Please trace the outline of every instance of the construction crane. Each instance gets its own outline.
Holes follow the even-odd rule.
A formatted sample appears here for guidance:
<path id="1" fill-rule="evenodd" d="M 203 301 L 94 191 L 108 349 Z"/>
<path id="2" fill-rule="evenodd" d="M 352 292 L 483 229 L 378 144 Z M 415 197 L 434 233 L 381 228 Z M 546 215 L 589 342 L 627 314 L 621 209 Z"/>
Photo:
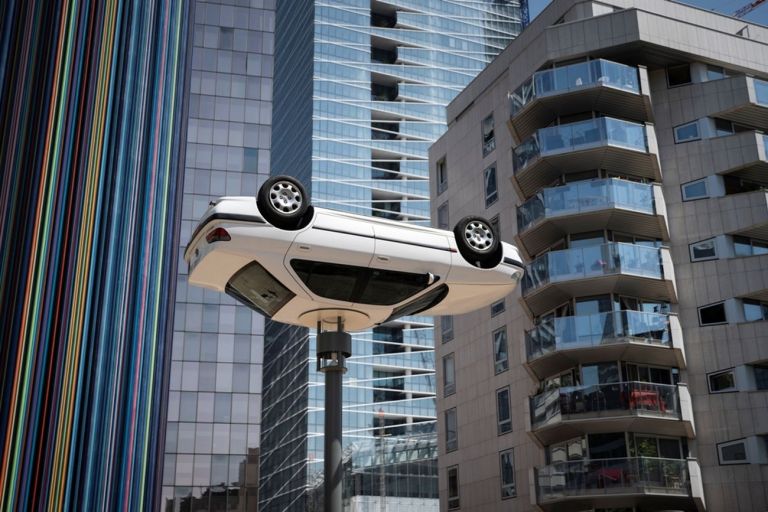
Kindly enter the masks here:
<path id="1" fill-rule="evenodd" d="M 733 16 L 737 18 L 741 18 L 765 2 L 767 0 L 755 0 L 750 3 L 742 7 L 735 12 L 734 12 Z"/>

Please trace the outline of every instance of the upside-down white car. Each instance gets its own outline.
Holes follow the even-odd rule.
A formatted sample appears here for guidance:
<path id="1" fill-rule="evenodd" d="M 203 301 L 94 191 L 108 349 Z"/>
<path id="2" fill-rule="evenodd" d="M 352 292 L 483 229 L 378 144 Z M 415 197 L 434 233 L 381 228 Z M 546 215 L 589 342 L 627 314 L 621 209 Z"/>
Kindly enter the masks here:
<path id="1" fill-rule="evenodd" d="M 489 305 L 508 294 L 515 288 L 523 273 L 523 265 L 518 251 L 514 246 L 500 241 L 487 220 L 477 217 L 467 217 L 459 222 L 453 232 L 311 207 L 302 184 L 290 177 L 278 176 L 269 179 L 260 189 L 256 197 L 224 197 L 212 202 L 195 231 L 185 253 L 189 268 L 189 283 L 223 292 L 276 321 L 313 328 L 322 323 L 335 323 L 340 317 L 347 331 L 362 330 L 405 315 L 420 314 L 430 315 L 461 314 Z"/>

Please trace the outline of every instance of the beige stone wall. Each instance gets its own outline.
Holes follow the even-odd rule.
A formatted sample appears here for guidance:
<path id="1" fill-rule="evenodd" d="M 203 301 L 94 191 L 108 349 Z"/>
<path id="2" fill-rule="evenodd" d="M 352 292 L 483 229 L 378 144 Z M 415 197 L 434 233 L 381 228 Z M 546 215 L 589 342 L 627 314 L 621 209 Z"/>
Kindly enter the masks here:
<path id="1" fill-rule="evenodd" d="M 663 63 L 676 61 L 718 64 L 739 71 L 768 78 L 768 29 L 749 25 L 749 38 L 735 35 L 747 23 L 663 0 L 613 0 L 606 2 L 628 10 L 583 19 L 591 6 L 574 0 L 556 0 L 448 107 L 449 130 L 430 150 L 431 165 L 445 156 L 448 168 L 448 188 L 437 197 L 433 180 L 433 217 L 441 205 L 448 201 L 451 227 L 464 215 L 499 216 L 503 240 L 514 241 L 516 230 L 515 207 L 522 202 L 512 185 L 512 139 L 506 125 L 509 114 L 508 94 L 545 63 L 588 55 L 647 65 L 670 236 L 669 246 L 674 264 L 679 303 L 673 306 L 682 326 L 687 364 L 681 380 L 690 386 L 698 438 L 689 442 L 690 454 L 700 462 L 708 511 L 756 511 L 768 509 L 768 465 L 720 466 L 715 444 L 747 436 L 768 434 L 768 391 L 709 394 L 706 373 L 768 359 L 768 326 L 765 322 L 699 327 L 697 307 L 714 302 L 768 291 L 768 255 L 691 263 L 688 244 L 703 239 L 768 224 L 768 203 L 764 192 L 682 202 L 680 184 L 766 158 L 753 133 L 680 144 L 674 143 L 673 126 L 730 110 L 749 101 L 748 80 L 741 77 L 668 89 Z M 442 356 L 455 353 L 457 393 L 445 398 L 439 388 L 440 482 L 441 510 L 446 510 L 447 468 L 459 464 L 462 511 L 532 510 L 529 469 L 545 464 L 543 451 L 526 431 L 527 401 L 537 385 L 526 369 L 523 332 L 533 325 L 522 307 L 519 289 L 506 299 L 506 312 L 491 319 L 489 308 L 454 319 L 455 339 L 444 344 L 437 341 L 438 382 L 442 383 Z M 499 451 L 514 447 L 517 498 L 500 500 Z M 495 391 L 504 386 L 511 386 L 513 432 L 497 436 Z M 506 324 L 511 365 L 508 371 L 494 375 L 491 333 Z M 445 454 L 443 410 L 458 407 L 459 450 Z M 483 169 L 496 162 L 500 200 L 486 210 L 483 193 Z M 497 149 L 483 159 L 480 138 L 480 121 L 493 111 Z M 577 20 L 552 27 L 553 22 L 569 13 Z"/>

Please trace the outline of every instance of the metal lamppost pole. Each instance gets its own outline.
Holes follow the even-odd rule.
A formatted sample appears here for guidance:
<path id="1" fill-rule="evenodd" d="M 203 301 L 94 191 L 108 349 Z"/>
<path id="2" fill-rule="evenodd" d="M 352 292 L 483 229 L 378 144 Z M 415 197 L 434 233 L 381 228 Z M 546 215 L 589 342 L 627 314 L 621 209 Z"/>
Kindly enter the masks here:
<path id="1" fill-rule="evenodd" d="M 336 331 L 322 331 L 322 322 L 317 323 L 317 367 L 319 371 L 325 374 L 325 413 L 324 422 L 325 426 L 324 443 L 324 512 L 342 512 L 342 484 L 343 478 L 342 455 L 342 377 L 346 370 L 345 362 L 346 358 L 351 356 L 351 335 L 343 331 L 344 326 L 341 316 L 337 317 Z"/>

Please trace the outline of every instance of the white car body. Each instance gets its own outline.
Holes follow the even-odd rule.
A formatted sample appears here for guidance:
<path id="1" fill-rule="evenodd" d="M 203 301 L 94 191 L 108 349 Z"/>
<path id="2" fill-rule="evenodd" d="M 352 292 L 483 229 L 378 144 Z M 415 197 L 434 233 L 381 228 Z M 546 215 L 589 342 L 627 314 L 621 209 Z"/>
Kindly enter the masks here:
<path id="1" fill-rule="evenodd" d="M 489 269 L 478 268 L 467 262 L 459 252 L 452 232 L 314 207 L 312 220 L 300 230 L 284 230 L 271 226 L 259 212 L 256 199 L 251 197 L 225 197 L 213 202 L 202 218 L 185 252 L 191 284 L 218 291 L 253 294 L 254 273 L 262 280 L 264 270 L 285 287 L 290 294 L 277 285 L 259 293 L 255 300 L 263 300 L 270 304 L 281 303 L 277 310 L 267 311 L 242 295 L 235 297 L 279 322 L 313 328 L 320 322 L 332 323 L 341 318 L 347 331 L 363 330 L 404 314 L 443 315 L 465 313 L 492 304 L 513 291 L 523 274 L 523 264 L 517 247 L 501 242 L 503 253 L 499 264 Z M 370 295 L 380 302 L 391 302 L 400 293 L 389 293 L 388 287 L 397 288 L 400 275 L 392 271 L 418 275 L 411 280 L 419 283 L 419 290 L 393 304 L 371 304 L 362 299 Z M 352 275 L 361 276 L 357 291 L 346 300 L 337 300 L 327 295 L 345 296 L 345 280 L 352 281 Z M 225 229 L 231 240 L 207 241 L 207 235 L 218 228 Z M 421 298 L 430 308 L 409 312 L 409 305 Z M 327 272 L 342 270 L 337 265 L 357 267 L 352 273 L 340 272 L 332 280 Z M 333 293 L 325 293 L 325 286 L 334 288 Z M 287 299 L 278 299 L 284 295 L 293 295 Z M 444 295 L 435 305 L 431 302 Z M 325 296 L 317 294 L 320 287 Z"/>

